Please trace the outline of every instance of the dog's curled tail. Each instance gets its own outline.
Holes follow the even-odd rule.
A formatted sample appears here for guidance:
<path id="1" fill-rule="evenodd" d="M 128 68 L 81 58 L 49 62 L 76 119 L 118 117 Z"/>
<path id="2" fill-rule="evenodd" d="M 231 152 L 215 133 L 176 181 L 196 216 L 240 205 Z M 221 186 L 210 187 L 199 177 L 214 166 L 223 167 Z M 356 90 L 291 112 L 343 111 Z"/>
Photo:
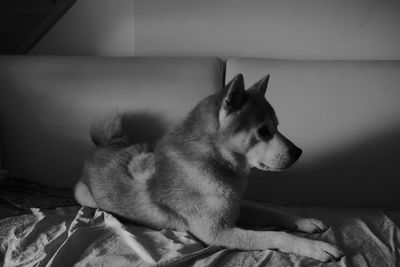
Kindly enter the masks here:
<path id="1" fill-rule="evenodd" d="M 104 146 L 113 144 L 124 145 L 128 145 L 129 141 L 127 135 L 122 126 L 122 118 L 121 114 L 117 113 L 100 120 L 98 120 L 91 124 L 90 129 L 90 136 L 93 143 L 97 146 Z"/>

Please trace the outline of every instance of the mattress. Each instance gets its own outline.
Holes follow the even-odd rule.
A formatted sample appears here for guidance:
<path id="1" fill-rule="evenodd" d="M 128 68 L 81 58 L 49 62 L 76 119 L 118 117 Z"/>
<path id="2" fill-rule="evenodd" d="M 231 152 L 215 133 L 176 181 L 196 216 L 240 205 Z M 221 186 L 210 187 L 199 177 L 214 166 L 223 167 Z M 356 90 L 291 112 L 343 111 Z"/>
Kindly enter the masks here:
<path id="1" fill-rule="evenodd" d="M 54 189 L 16 180 L 0 187 L 1 196 L 0 207 L 2 217 L 0 221 L 0 265 L 9 266 L 182 266 L 400 266 L 400 210 L 365 209 L 313 206 L 301 207 L 293 205 L 280 205 L 269 203 L 262 203 L 298 215 L 318 218 L 326 221 L 331 227 L 326 232 L 317 234 L 296 234 L 319 240 L 335 243 L 344 251 L 346 256 L 339 262 L 332 262 L 325 264 L 293 254 L 286 254 L 271 250 L 259 251 L 241 251 L 205 245 L 189 233 L 169 230 L 158 231 L 139 225 L 121 222 L 111 214 L 100 210 L 79 206 L 73 201 L 71 189 Z"/>

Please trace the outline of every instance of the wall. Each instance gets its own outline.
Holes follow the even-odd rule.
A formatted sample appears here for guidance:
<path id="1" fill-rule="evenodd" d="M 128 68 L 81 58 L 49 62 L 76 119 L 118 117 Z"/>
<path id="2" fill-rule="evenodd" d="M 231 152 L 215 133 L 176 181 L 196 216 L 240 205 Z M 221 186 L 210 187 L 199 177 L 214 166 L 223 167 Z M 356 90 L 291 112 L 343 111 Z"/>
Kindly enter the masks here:
<path id="1" fill-rule="evenodd" d="M 400 59 L 400 1 L 394 0 L 375 1 L 371 0 L 327 0 L 323 1 L 313 0 L 251 0 L 247 1 L 235 0 L 119 0 L 115 1 L 105 0 L 79 0 L 40 42 L 36 46 L 31 53 L 38 54 L 90 55 L 111 56 L 157 55 L 180 56 L 256 57 L 302 59 Z"/>
<path id="2" fill-rule="evenodd" d="M 309 59 L 400 59 L 400 1 L 392 0 L 375 1 L 371 0 L 304 0 L 300 1 L 290 0 L 252 0 L 248 1 L 236 0 L 167 0 L 136 0 L 135 11 L 135 51 L 136 55 L 201 55 L 227 57 L 251 57 Z"/>
<path id="3" fill-rule="evenodd" d="M 70 55 L 89 55 L 112 56 L 133 56 L 135 48 L 134 23 L 134 0 L 120 0 L 116 1 L 106 0 L 79 0 L 71 8 L 54 26 L 34 48 L 30 54 L 47 54 Z"/>

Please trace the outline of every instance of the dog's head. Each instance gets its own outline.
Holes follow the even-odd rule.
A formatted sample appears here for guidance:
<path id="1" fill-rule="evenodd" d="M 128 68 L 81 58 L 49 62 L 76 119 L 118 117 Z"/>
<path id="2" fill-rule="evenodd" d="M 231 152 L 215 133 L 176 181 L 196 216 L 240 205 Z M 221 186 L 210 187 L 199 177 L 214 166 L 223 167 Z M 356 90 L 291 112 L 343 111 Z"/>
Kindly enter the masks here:
<path id="1" fill-rule="evenodd" d="M 231 150 L 244 156 L 249 166 L 264 170 L 277 171 L 285 169 L 297 161 L 303 151 L 295 145 L 278 131 L 278 121 L 274 110 L 265 97 L 266 90 L 268 85 L 269 75 L 267 75 L 248 89 L 246 91 L 242 74 L 238 74 L 232 80 L 224 89 L 221 104 L 219 111 L 219 132 L 226 146 Z"/>

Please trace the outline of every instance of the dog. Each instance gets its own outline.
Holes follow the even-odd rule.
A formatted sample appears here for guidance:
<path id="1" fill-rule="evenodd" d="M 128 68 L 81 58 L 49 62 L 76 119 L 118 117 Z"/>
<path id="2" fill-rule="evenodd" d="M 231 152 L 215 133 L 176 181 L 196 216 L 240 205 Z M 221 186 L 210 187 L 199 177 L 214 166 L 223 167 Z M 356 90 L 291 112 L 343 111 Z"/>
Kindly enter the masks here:
<path id="1" fill-rule="evenodd" d="M 238 74 L 218 93 L 211 95 L 200 101 L 185 118 L 174 126 L 150 149 L 144 145 L 136 145 L 130 143 L 121 124 L 121 117 L 117 116 L 92 126 L 91 131 L 92 140 L 97 147 L 87 158 L 84 164 L 82 176 L 75 186 L 75 198 L 81 205 L 104 210 L 124 219 L 156 229 L 163 229 L 167 228 L 189 232 L 206 244 L 242 250 L 262 250 L 271 249 L 287 253 L 293 253 L 323 262 L 337 261 L 344 255 L 335 245 L 294 235 L 286 231 L 257 231 L 237 226 L 281 226 L 285 228 L 310 233 L 323 232 L 329 228 L 325 223 L 313 218 L 302 218 L 269 208 L 244 201 L 243 197 L 247 184 L 246 177 L 253 167 L 265 171 L 279 171 L 287 168 L 297 161 L 302 151 L 278 131 L 278 121 L 274 110 L 265 97 L 269 79 L 267 75 L 246 90 L 242 73 Z"/>

